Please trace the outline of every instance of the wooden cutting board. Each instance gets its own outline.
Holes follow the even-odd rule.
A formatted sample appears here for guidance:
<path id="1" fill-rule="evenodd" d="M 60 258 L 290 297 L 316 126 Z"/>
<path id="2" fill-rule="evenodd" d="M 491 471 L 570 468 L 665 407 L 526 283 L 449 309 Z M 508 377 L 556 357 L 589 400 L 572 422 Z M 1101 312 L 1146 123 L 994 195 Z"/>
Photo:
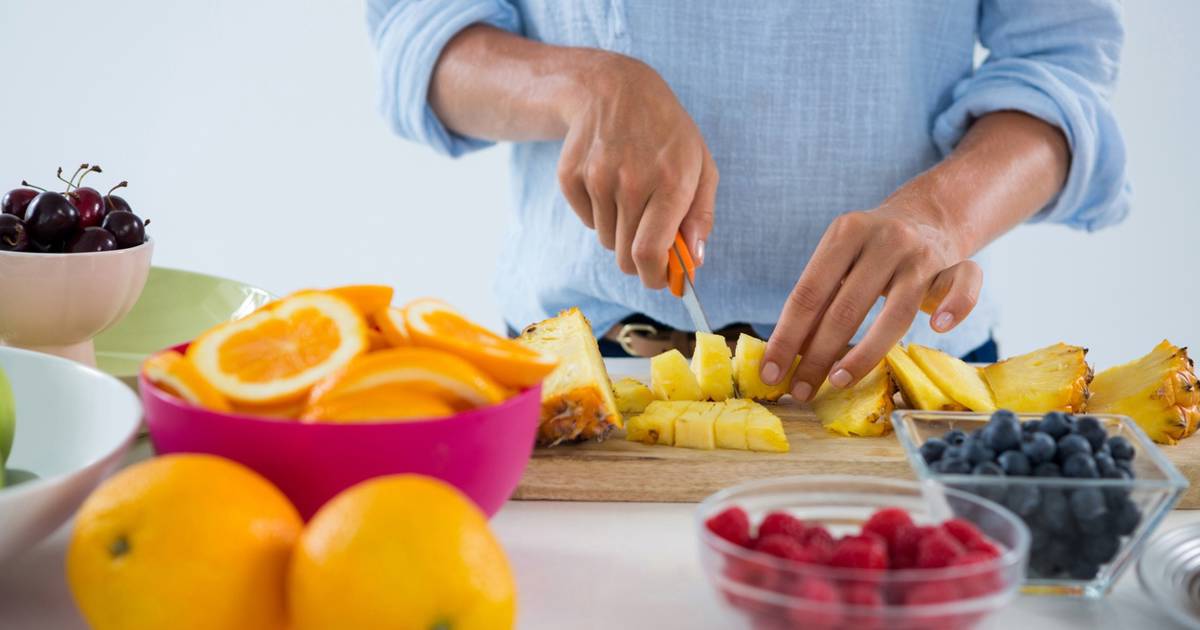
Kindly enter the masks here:
<path id="1" fill-rule="evenodd" d="M 520 500 L 612 501 L 643 502 L 695 502 L 720 489 L 749 480 L 792 475 L 845 474 L 911 479 L 916 478 L 895 435 L 876 438 L 844 438 L 826 431 L 808 408 L 787 400 L 769 407 L 782 419 L 792 450 L 784 455 L 730 450 L 703 451 L 662 446 L 652 446 L 626 441 L 620 433 L 601 443 L 584 443 L 536 449 L 513 498 Z M 1185 440 L 1178 445 L 1161 447 L 1168 457 L 1192 483 L 1177 507 L 1184 509 L 1200 509 L 1200 438 Z M 640 375 L 625 364 L 626 370 L 647 381 L 648 366 Z"/>

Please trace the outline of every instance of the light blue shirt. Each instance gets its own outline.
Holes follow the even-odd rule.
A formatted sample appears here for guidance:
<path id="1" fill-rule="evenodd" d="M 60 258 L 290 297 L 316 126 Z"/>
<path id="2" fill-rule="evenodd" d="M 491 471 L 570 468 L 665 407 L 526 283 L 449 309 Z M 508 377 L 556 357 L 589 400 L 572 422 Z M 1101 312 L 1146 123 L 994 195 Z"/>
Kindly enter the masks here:
<path id="1" fill-rule="evenodd" d="M 379 56 L 382 113 L 397 134 L 454 157 L 490 144 L 449 131 L 428 106 L 427 91 L 433 66 L 446 42 L 462 28 L 480 21 L 545 43 L 603 48 L 638 58 L 659 71 L 702 131 L 720 172 L 715 221 L 696 289 L 713 327 L 744 321 L 768 332 L 827 225 L 842 212 L 873 208 L 904 182 L 937 162 L 953 148 L 975 117 L 998 110 L 1021 110 L 1062 128 L 1073 154 L 1068 180 L 1060 195 L 1033 219 L 1093 230 L 1121 221 L 1129 210 L 1124 145 L 1108 101 L 1116 80 L 1123 33 L 1118 3 L 1105 0 L 759 0 L 755 2 L 636 0 L 368 0 L 368 26 Z M 640 312 L 678 328 L 691 327 L 683 305 L 666 291 L 652 292 L 619 270 L 614 257 L 572 213 L 555 179 L 560 142 L 515 143 L 511 158 L 514 199 L 495 287 L 505 317 L 516 329 L 577 304 L 591 320 L 598 335 L 630 313 Z M 988 263 L 984 255 L 985 287 L 975 313 L 950 334 L 934 334 L 922 314 L 906 339 L 962 355 L 987 341 L 998 314 L 987 290 Z M 990 52 L 981 66 L 973 67 L 976 41 Z"/>

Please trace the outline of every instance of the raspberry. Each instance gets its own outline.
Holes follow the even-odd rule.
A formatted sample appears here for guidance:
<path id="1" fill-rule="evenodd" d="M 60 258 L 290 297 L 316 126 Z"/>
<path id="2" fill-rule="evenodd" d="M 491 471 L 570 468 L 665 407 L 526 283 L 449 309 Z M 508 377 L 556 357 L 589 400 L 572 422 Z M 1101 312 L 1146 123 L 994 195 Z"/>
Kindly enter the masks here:
<path id="1" fill-rule="evenodd" d="M 890 567 L 894 569 L 908 569 L 916 566 L 917 546 L 920 540 L 933 530 L 933 527 L 911 525 L 900 527 L 896 533 L 895 542 L 889 547 L 890 559 Z"/>
<path id="2" fill-rule="evenodd" d="M 794 586 L 790 593 L 796 598 L 805 600 L 805 605 L 791 609 L 789 616 L 796 626 L 812 629 L 838 628 L 842 616 L 838 593 L 833 584 L 826 580 L 810 577 L 804 577 Z"/>
<path id="3" fill-rule="evenodd" d="M 911 527 L 913 523 L 911 518 L 905 510 L 898 508 L 885 508 L 874 513 L 863 526 L 862 531 L 866 533 L 872 533 L 877 535 L 887 542 L 889 548 L 895 544 L 897 534 L 902 527 Z"/>
<path id="4" fill-rule="evenodd" d="M 967 545 L 968 552 L 981 554 L 989 559 L 999 557 L 1002 553 L 1000 549 L 987 539 L 982 538 Z"/>
<path id="5" fill-rule="evenodd" d="M 953 519 L 943 522 L 941 527 L 965 547 L 971 547 L 972 544 L 978 541 L 984 540 L 984 536 L 973 523 L 962 519 Z"/>
<path id="6" fill-rule="evenodd" d="M 905 595 L 905 605 L 913 606 L 938 604 L 956 600 L 961 597 L 956 583 L 948 581 L 935 581 L 937 582 L 923 583 L 914 585 L 908 589 Z"/>
<path id="7" fill-rule="evenodd" d="M 798 540 L 802 540 L 806 529 L 805 522 L 789 514 L 782 512 L 770 512 L 760 523 L 758 529 L 758 537 L 762 538 L 775 534 L 781 534 L 790 536 Z"/>
<path id="8" fill-rule="evenodd" d="M 864 569 L 888 569 L 887 547 L 883 540 L 872 534 L 861 535 L 844 537 L 836 543 L 829 564 L 833 566 Z"/>
<path id="9" fill-rule="evenodd" d="M 966 597 L 975 597 L 1002 590 L 1004 584 L 998 571 L 992 570 L 964 577 L 957 580 L 962 595 Z M 990 563 L 994 557 L 978 551 L 968 551 L 954 559 L 946 566 L 966 566 Z"/>
<path id="10" fill-rule="evenodd" d="M 873 630 L 884 627 L 882 613 L 884 602 L 879 587 L 874 584 L 859 582 L 850 582 L 843 585 L 841 589 L 841 598 L 843 603 L 857 608 L 845 611 L 845 627 L 852 628 L 856 630 Z"/>
<path id="11" fill-rule="evenodd" d="M 708 529 L 716 535 L 730 542 L 743 547 L 748 547 L 751 539 L 750 534 L 750 522 L 747 514 L 741 507 L 731 507 L 708 519 L 705 524 Z"/>
<path id="12" fill-rule="evenodd" d="M 756 539 L 753 548 L 758 551 L 788 560 L 808 564 L 821 564 L 815 551 L 806 547 L 799 541 L 789 535 L 781 534 L 770 534 L 770 535 Z"/>
<path id="13" fill-rule="evenodd" d="M 827 564 L 832 555 L 835 545 L 835 541 L 832 535 L 822 526 L 816 525 L 806 529 L 802 540 L 802 544 L 811 551 L 820 564 Z"/>
<path id="14" fill-rule="evenodd" d="M 953 560 L 965 552 L 963 545 L 943 528 L 935 528 L 918 541 L 915 562 L 916 568 L 934 568 L 945 567 Z"/>

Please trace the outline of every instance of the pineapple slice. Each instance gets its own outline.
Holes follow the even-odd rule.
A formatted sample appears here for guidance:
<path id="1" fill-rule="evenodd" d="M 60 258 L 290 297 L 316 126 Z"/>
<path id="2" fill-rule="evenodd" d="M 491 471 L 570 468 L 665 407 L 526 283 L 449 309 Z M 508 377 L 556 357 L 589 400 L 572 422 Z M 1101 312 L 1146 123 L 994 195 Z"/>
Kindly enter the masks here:
<path id="1" fill-rule="evenodd" d="M 671 446 L 675 444 L 675 420 L 690 409 L 693 403 L 685 401 L 681 402 L 653 401 L 648 405 L 643 413 L 629 419 L 626 425 L 626 440 L 652 445 L 660 445 Z"/>
<path id="2" fill-rule="evenodd" d="M 1186 348 L 1178 348 L 1165 339 L 1148 354 L 1134 361 L 1108 369 L 1098 374 L 1092 382 L 1087 412 L 1129 415 L 1155 442 L 1171 444 L 1194 433 L 1200 418 L 1200 385 L 1194 372 L 1193 363 L 1187 356 Z"/>
<path id="3" fill-rule="evenodd" d="M 710 333 L 697 332 L 695 348 L 691 363 L 691 369 L 697 379 L 703 398 L 715 401 L 722 401 L 733 397 L 733 382 L 731 357 L 728 345 L 723 336 Z"/>
<path id="4" fill-rule="evenodd" d="M 983 368 L 983 374 L 991 389 L 997 406 L 1017 412 L 1042 413 L 1053 411 L 1076 413 L 1083 411 L 1088 399 L 1088 385 L 1092 378 L 1092 371 L 1085 360 L 1087 349 L 1060 343 L 1026 354 L 1010 358 Z"/>
<path id="5" fill-rule="evenodd" d="M 760 400 L 776 401 L 786 393 L 800 359 L 796 357 L 783 379 L 776 385 L 767 385 L 761 381 L 759 374 L 760 364 L 766 348 L 766 342 L 746 334 L 741 334 L 736 344 L 732 365 L 734 379 L 739 393 L 742 397 Z"/>
<path id="6" fill-rule="evenodd" d="M 716 448 L 714 428 L 715 421 L 725 406 L 721 403 L 696 402 L 685 412 L 675 419 L 674 436 L 674 446 L 679 447 L 703 450 L 712 450 Z"/>
<path id="7" fill-rule="evenodd" d="M 603 439 L 609 432 L 622 426 L 621 416 L 618 410 L 608 375 L 590 324 L 577 308 L 571 308 L 550 319 L 527 327 L 518 340 L 522 344 L 557 357 L 560 364 L 543 380 L 541 420 L 537 440 L 540 445 L 552 445 L 578 439 Z"/>
<path id="8" fill-rule="evenodd" d="M 761 405 L 751 402 L 747 415 L 745 432 L 748 449 L 752 451 L 767 452 L 787 452 L 791 449 L 783 428 L 780 418 Z"/>
<path id="9" fill-rule="evenodd" d="M 927 376 L 949 397 L 973 411 L 982 412 L 996 411 L 997 407 L 993 394 L 979 368 L 969 365 L 961 360 L 934 349 L 911 343 L 907 349 L 909 355 Z"/>
<path id="10" fill-rule="evenodd" d="M 747 439 L 747 421 L 751 408 L 751 403 L 743 399 L 730 399 L 725 401 L 722 409 L 714 424 L 714 435 L 717 448 L 726 449 L 749 450 Z"/>
<path id="11" fill-rule="evenodd" d="M 703 398 L 699 383 L 691 370 L 685 357 L 676 348 L 651 358 L 651 387 L 655 395 L 662 400 L 687 401 L 695 401 Z"/>
<path id="12" fill-rule="evenodd" d="M 896 345 L 887 352 L 886 359 L 887 365 L 904 399 L 909 407 L 922 410 L 937 410 L 960 411 L 967 409 L 947 396 L 912 360 L 902 346 Z"/>
<path id="13" fill-rule="evenodd" d="M 635 378 L 625 377 L 614 383 L 613 387 L 617 408 L 622 415 L 632 415 L 642 413 L 649 404 L 656 399 L 649 387 Z"/>
<path id="14" fill-rule="evenodd" d="M 892 429 L 888 417 L 894 406 L 893 397 L 895 390 L 885 362 L 881 362 L 852 388 L 838 389 L 826 382 L 819 389 L 812 402 L 814 412 L 828 430 L 846 436 L 872 437 L 886 435 Z"/>

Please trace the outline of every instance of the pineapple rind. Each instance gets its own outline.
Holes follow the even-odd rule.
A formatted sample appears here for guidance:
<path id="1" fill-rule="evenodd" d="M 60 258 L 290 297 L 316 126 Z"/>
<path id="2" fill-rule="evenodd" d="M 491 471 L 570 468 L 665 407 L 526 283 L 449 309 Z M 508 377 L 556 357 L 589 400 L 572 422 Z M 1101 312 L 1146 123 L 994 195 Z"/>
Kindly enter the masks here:
<path id="1" fill-rule="evenodd" d="M 812 404 L 815 413 L 827 430 L 844 436 L 876 437 L 888 434 L 891 430 L 889 416 L 894 407 L 893 397 L 895 390 L 886 362 L 881 362 L 854 386 L 847 389 L 838 389 L 825 382 L 814 397 Z"/>
<path id="2" fill-rule="evenodd" d="M 724 336 L 710 333 L 697 332 L 695 349 L 691 362 L 691 368 L 697 379 L 703 398 L 714 401 L 722 401 L 733 397 L 733 379 L 731 354 Z"/>
<path id="3" fill-rule="evenodd" d="M 623 416 L 639 414 L 643 412 L 648 405 L 656 399 L 655 395 L 647 385 L 634 378 L 628 377 L 619 380 L 613 384 L 614 394 L 618 410 Z"/>
<path id="4" fill-rule="evenodd" d="M 1092 370 L 1085 360 L 1086 348 L 1060 343 L 983 367 L 983 374 L 993 393 L 996 406 L 1021 413 L 1045 413 L 1051 411 L 1078 413 L 1085 409 L 1089 393 L 1088 386 L 1092 379 Z"/>
<path id="5" fill-rule="evenodd" d="M 784 378 L 776 386 L 763 383 L 759 375 L 760 366 L 766 347 L 766 342 L 744 333 L 738 337 L 732 362 L 733 375 L 740 397 L 757 400 L 776 401 L 788 392 L 788 388 L 800 359 L 796 357 Z"/>
<path id="6" fill-rule="evenodd" d="M 1200 387 L 1185 348 L 1178 348 L 1165 339 L 1149 353 L 1133 361 L 1107 369 L 1097 375 L 1091 385 L 1092 396 L 1088 405 L 1088 412 L 1122 414 L 1132 417 L 1151 439 L 1159 443 L 1174 444 L 1193 433 L 1200 418 Z"/>
<path id="7" fill-rule="evenodd" d="M 990 412 L 997 409 L 993 394 L 980 369 L 937 350 L 916 344 L 910 344 L 907 349 L 909 355 L 927 376 L 949 397 L 973 411 Z"/>
<path id="8" fill-rule="evenodd" d="M 676 348 L 655 356 L 651 360 L 651 388 L 654 394 L 662 400 L 679 401 L 697 401 L 703 397 L 700 386 L 685 357 Z"/>
<path id="9" fill-rule="evenodd" d="M 945 394 L 913 361 L 902 346 L 897 345 L 889 350 L 885 358 L 891 374 L 904 400 L 910 408 L 923 410 L 963 411 L 967 409 Z"/>

